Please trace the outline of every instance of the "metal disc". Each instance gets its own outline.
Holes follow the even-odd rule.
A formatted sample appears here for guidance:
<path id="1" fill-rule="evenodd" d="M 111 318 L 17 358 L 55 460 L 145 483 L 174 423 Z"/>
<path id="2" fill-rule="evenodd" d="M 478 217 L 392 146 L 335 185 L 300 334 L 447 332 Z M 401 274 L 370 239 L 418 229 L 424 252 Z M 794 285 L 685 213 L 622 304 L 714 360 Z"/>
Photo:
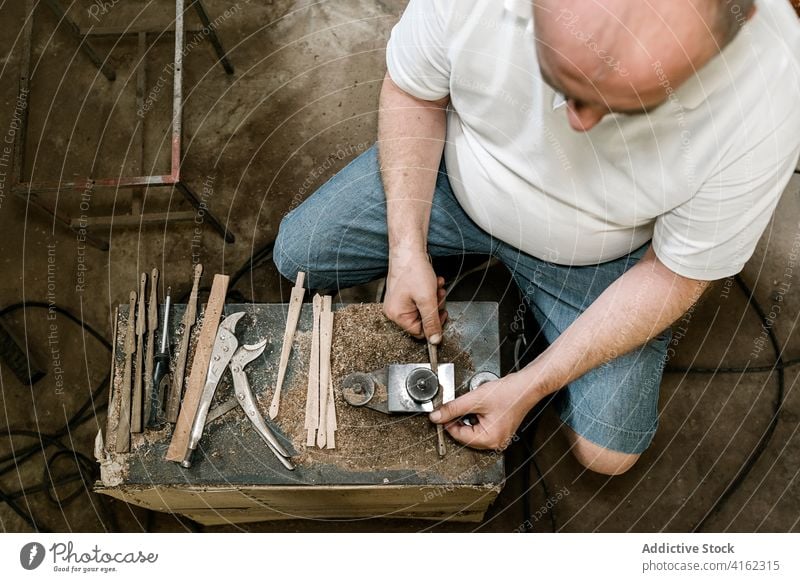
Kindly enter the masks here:
<path id="1" fill-rule="evenodd" d="M 350 374 L 343 379 L 342 384 L 342 394 L 345 400 L 351 405 L 357 407 L 363 406 L 371 400 L 375 392 L 375 383 L 371 376 L 364 373 L 358 372 Z"/>
<path id="2" fill-rule="evenodd" d="M 413 400 L 422 403 L 431 401 L 436 395 L 439 389 L 439 384 L 437 376 L 429 369 L 425 368 L 417 368 L 410 372 L 406 379 L 406 389 Z"/>
<path id="3" fill-rule="evenodd" d="M 472 376 L 469 381 L 469 390 L 472 391 L 476 389 L 483 384 L 489 382 L 494 381 L 498 379 L 497 375 L 491 372 L 485 371 L 481 371 Z"/>

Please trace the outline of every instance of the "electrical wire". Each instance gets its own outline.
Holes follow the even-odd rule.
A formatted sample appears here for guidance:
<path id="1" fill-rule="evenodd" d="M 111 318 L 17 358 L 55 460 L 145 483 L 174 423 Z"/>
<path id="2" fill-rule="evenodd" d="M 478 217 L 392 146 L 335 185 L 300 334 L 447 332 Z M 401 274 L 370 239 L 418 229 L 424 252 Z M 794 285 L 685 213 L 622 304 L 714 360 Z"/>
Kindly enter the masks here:
<path id="1" fill-rule="evenodd" d="M 36 531 L 47 532 L 41 521 L 19 505 L 16 500 L 34 493 L 45 492 L 49 501 L 58 506 L 63 507 L 75 501 L 96 477 L 97 470 L 94 462 L 85 455 L 64 445 L 60 439 L 107 408 L 107 402 L 89 410 L 109 384 L 109 374 L 64 425 L 53 433 L 43 433 L 7 427 L 0 429 L 0 434 L 8 437 L 19 436 L 37 438 L 39 443 L 12 452 L 0 457 L 0 476 L 4 475 L 33 456 L 53 446 L 58 450 L 46 460 L 43 479 L 39 484 L 12 492 L 0 491 L 0 502 L 5 503 Z M 708 368 L 694 367 L 685 368 L 669 367 L 664 372 L 707 374 L 777 372 L 777 392 L 769 425 L 756 445 L 723 492 L 691 531 L 700 531 L 725 503 L 744 481 L 767 448 L 776 430 L 785 395 L 785 369 L 800 364 L 800 358 L 784 361 L 777 338 L 762 307 L 740 275 L 736 275 L 735 280 L 760 319 L 775 353 L 776 360 L 772 366 L 753 366 Z M 525 435 L 530 429 L 531 435 L 521 439 L 526 451 L 526 462 L 532 466 L 523 469 L 523 486 L 526 493 L 523 498 L 524 522 L 530 518 L 530 468 L 534 468 L 546 499 L 549 499 L 549 490 L 531 445 L 541 415 L 537 412 L 519 431 Z M 0 310 L 0 317 L 21 309 L 34 308 L 54 310 L 80 326 L 111 352 L 113 347 L 106 338 L 91 326 L 65 309 L 45 302 L 28 301 L 12 304 Z M 274 247 L 274 240 L 261 247 L 230 277 L 229 296 L 233 292 L 233 288 L 243 277 L 271 260 Z M 71 457 L 75 462 L 78 471 L 53 481 L 53 464 L 61 457 Z M 81 480 L 85 489 L 80 488 L 63 498 L 56 496 L 56 487 Z M 491 267 L 491 263 L 484 263 L 459 277 L 448 286 L 448 294 L 469 275 Z M 515 341 L 514 350 L 515 369 L 521 365 L 520 345 L 528 348 L 523 331 Z M 101 497 L 101 506 L 114 527 L 111 531 L 118 531 L 115 517 Z M 552 509 L 549 513 L 552 531 L 557 531 L 556 513 Z M 152 525 L 153 512 L 148 512 L 147 523 Z M 188 292 L 180 299 L 185 302 Z"/>
<path id="2" fill-rule="evenodd" d="M 45 455 L 48 448 L 55 447 L 57 451 L 45 459 L 44 474 L 42 481 L 36 485 L 11 492 L 0 490 L 0 501 L 5 503 L 36 532 L 50 532 L 43 522 L 18 504 L 16 500 L 33 493 L 45 492 L 48 500 L 55 505 L 62 508 L 74 502 L 85 490 L 89 490 L 99 474 L 95 462 L 85 455 L 63 444 L 61 439 L 89 420 L 96 418 L 96 414 L 107 408 L 107 403 L 93 406 L 108 385 L 110 378 L 109 373 L 64 425 L 53 433 L 43 433 L 24 429 L 0 428 L 0 436 L 10 439 L 16 436 L 38 439 L 38 443 L 15 450 L 11 445 L 11 453 L 0 457 L 0 477 L 15 469 L 21 464 L 32 458 L 38 453 Z M 44 302 L 29 301 L 15 303 L 0 310 L 0 317 L 22 309 L 45 309 L 49 312 L 57 312 L 80 326 L 106 348 L 111 352 L 112 348 L 107 339 L 94 328 L 64 308 Z M 78 470 L 57 480 L 53 479 L 55 461 L 63 457 L 73 458 Z M 56 491 L 59 486 L 80 480 L 84 485 L 62 499 L 58 497 Z M 101 505 L 107 518 L 113 515 L 102 498 Z M 112 516 L 111 523 L 115 521 Z"/>
<path id="3" fill-rule="evenodd" d="M 761 320 L 763 329 L 767 331 L 769 340 L 775 354 L 775 364 L 773 368 L 777 373 L 777 386 L 772 415 L 767 428 L 762 435 L 756 445 L 728 485 L 712 506 L 694 527 L 691 532 L 701 531 L 711 518 L 719 513 L 722 507 L 741 485 L 752 470 L 767 448 L 774 434 L 778 424 L 785 397 L 785 372 L 786 364 L 783 360 L 782 353 L 778 340 L 764 310 L 755 298 L 753 292 L 740 275 L 736 274 L 735 280 L 747 299 L 748 303 L 754 310 Z M 743 372 L 748 372 L 748 366 L 744 365 Z"/>

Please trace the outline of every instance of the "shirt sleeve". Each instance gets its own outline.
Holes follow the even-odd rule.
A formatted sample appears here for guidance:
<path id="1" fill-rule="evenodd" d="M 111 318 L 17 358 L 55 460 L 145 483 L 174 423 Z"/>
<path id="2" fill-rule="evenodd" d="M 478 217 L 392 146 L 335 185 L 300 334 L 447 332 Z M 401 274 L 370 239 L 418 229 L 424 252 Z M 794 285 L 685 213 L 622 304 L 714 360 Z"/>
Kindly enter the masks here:
<path id="1" fill-rule="evenodd" d="M 397 25 L 393 28 L 387 48 L 387 66 L 389 74 L 396 85 L 408 93 L 420 99 L 431 101 L 441 99 L 449 95 L 450 81 L 450 65 L 447 53 L 447 13 L 453 0 L 411 0 Z"/>
<path id="2" fill-rule="evenodd" d="M 800 148 L 797 137 L 800 127 L 800 115 L 793 114 L 778 131 L 768 134 L 733 160 L 729 160 L 704 183 L 697 194 L 681 205 L 656 219 L 653 240 L 653 248 L 659 260 L 674 272 L 685 277 L 701 280 L 716 280 L 739 273 L 752 255 L 759 240 L 769 223 L 776 206 L 796 167 Z"/>

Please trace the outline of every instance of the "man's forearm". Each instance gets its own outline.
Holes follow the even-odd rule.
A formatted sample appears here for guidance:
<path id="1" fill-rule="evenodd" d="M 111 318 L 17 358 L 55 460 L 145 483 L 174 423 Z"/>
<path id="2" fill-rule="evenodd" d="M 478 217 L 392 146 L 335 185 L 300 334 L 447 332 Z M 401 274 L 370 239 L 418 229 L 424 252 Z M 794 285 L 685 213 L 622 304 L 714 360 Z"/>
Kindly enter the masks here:
<path id="1" fill-rule="evenodd" d="M 555 342 L 533 362 L 518 374 L 525 391 L 523 398 L 532 406 L 543 397 L 563 387 L 592 369 L 641 346 L 660 333 L 680 317 L 699 300 L 709 283 L 682 277 L 672 272 L 657 259 L 651 248 L 638 263 L 604 291 L 584 313 L 569 326 Z"/>
<path id="2" fill-rule="evenodd" d="M 420 100 L 406 93 L 396 86 L 387 74 L 381 93 L 379 119 L 379 150 L 381 173 L 387 200 L 387 216 L 390 253 L 405 250 L 426 251 L 431 204 L 444 145 L 446 129 L 446 107 L 448 99 L 432 102 Z"/>

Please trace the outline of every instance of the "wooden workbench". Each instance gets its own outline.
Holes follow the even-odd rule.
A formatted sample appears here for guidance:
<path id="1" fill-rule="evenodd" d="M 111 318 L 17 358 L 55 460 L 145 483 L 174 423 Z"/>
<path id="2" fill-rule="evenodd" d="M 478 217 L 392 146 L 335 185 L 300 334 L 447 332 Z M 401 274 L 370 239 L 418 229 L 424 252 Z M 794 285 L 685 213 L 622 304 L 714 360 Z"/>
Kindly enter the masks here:
<path id="1" fill-rule="evenodd" d="M 379 305 L 337 305 L 334 333 L 333 374 L 339 431 L 335 451 L 305 447 L 304 413 L 311 329 L 311 304 L 303 308 L 289 364 L 279 416 L 272 425 L 294 456 L 296 471 L 286 471 L 270 453 L 238 406 L 207 425 L 190 470 L 163 459 L 173 430 L 168 424 L 132 437 L 130 454 L 115 454 L 113 438 L 119 413 L 113 402 L 109 412 L 110 438 L 100 456 L 102 478 L 95 491 L 150 509 L 181 514 L 206 525 L 301 518 L 340 518 L 387 517 L 479 521 L 504 484 L 503 455 L 464 448 L 448 437 L 448 455 L 442 460 L 436 453 L 436 431 L 424 415 L 385 415 L 369 409 L 351 407 L 340 398 L 339 381 L 349 372 L 374 370 L 390 363 L 427 362 L 425 344 L 407 337 L 382 316 Z M 448 303 L 449 319 L 439 361 L 455 363 L 457 392 L 462 392 L 471 374 L 478 371 L 499 372 L 497 305 L 493 303 Z M 252 389 L 265 416 L 273 393 L 287 306 L 278 304 L 226 305 L 225 315 L 244 310 L 247 314 L 236 330 L 242 344 L 268 339 L 265 354 L 246 368 Z M 121 385 L 128 305 L 117 308 L 112 393 Z M 170 343 L 173 348 L 179 344 L 178 330 L 184 306 L 176 305 L 170 315 Z M 227 372 L 217 391 L 214 406 L 229 401 L 233 393 Z"/>

